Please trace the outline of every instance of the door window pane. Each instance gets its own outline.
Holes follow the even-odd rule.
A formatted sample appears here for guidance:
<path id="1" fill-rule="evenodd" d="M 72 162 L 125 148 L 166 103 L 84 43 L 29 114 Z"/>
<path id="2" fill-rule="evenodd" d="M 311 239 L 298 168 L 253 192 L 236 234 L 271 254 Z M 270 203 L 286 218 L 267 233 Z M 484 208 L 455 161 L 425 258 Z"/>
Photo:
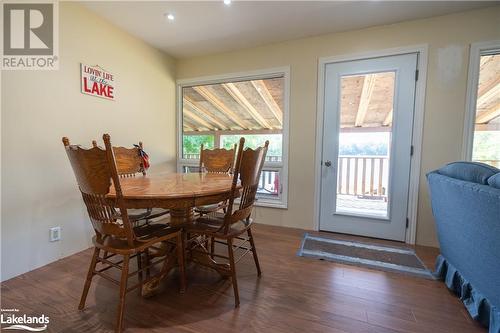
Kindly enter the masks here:
<path id="1" fill-rule="evenodd" d="M 336 209 L 337 213 L 359 215 L 385 218 L 388 214 L 389 180 L 390 151 L 393 113 L 393 104 L 395 73 L 390 71 L 381 73 L 347 76 L 341 77 L 341 104 L 339 144 L 339 151 L 337 177 L 337 194 Z"/>
<path id="2" fill-rule="evenodd" d="M 489 164 L 500 168 L 500 54 L 481 55 L 480 62 L 480 67 L 478 85 L 475 122 L 472 160 Z"/>

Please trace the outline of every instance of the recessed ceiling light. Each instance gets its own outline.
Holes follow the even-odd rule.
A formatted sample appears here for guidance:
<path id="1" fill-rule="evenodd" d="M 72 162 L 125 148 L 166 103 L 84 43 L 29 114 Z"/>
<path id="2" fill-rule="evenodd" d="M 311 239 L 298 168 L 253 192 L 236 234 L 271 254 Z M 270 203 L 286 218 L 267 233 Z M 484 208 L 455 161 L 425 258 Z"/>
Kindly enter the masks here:
<path id="1" fill-rule="evenodd" d="M 225 5 L 230 5 L 232 1 L 230 0 L 225 0 L 223 1 Z"/>
<path id="2" fill-rule="evenodd" d="M 167 19 L 171 21 L 172 21 L 176 18 L 175 17 L 172 13 L 165 13 L 164 15 L 166 19 Z"/>

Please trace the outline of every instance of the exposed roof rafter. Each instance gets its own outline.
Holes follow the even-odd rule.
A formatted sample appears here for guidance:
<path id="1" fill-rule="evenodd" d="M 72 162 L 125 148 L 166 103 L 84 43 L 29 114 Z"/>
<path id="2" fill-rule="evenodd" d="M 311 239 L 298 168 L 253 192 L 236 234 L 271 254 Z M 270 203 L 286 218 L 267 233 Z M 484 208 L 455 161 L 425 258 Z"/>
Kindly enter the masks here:
<path id="1" fill-rule="evenodd" d="M 185 123 L 187 122 L 183 122 L 183 131 L 186 132 L 194 132 L 195 130 L 194 128 L 187 124 Z"/>
<path id="2" fill-rule="evenodd" d="M 230 127 L 216 119 L 216 118 L 211 115 L 209 111 L 203 108 L 188 97 L 184 95 L 183 103 L 184 101 L 185 105 L 192 109 L 199 114 L 202 114 L 212 123 L 214 124 L 219 128 L 217 129 L 226 130 Z"/>
<path id="3" fill-rule="evenodd" d="M 391 109 L 386 116 L 382 124 L 382 126 L 388 126 L 392 124 L 393 118 L 393 108 L 391 108 Z"/>
<path id="4" fill-rule="evenodd" d="M 278 121 L 281 126 L 283 122 L 283 113 L 281 109 L 269 91 L 263 80 L 255 80 L 250 82 L 252 83 L 252 84 L 262 98 L 265 103 L 270 110 Z"/>
<path id="5" fill-rule="evenodd" d="M 233 97 L 233 99 L 237 102 L 247 110 L 250 115 L 258 124 L 264 128 L 272 129 L 272 127 L 261 115 L 240 91 L 237 86 L 233 83 L 226 83 L 221 85 L 225 88 L 224 89 Z"/>
<path id="6" fill-rule="evenodd" d="M 217 134 L 220 135 L 243 135 L 248 134 L 248 130 L 228 130 L 226 131 L 200 131 L 186 132 L 183 134 L 190 135 L 213 135 Z M 279 129 L 261 129 L 259 130 L 253 130 L 252 129 L 251 134 L 281 134 L 283 130 Z"/>
<path id="7" fill-rule="evenodd" d="M 367 74 L 364 79 L 362 91 L 358 108 L 356 115 L 355 123 L 355 127 L 359 127 L 363 126 L 364 121 L 368 108 L 370 101 L 375 85 L 376 75 L 372 74 Z"/>
<path id="8" fill-rule="evenodd" d="M 230 120 L 238 126 L 243 129 L 249 129 L 249 126 L 234 112 L 230 109 L 217 97 L 212 93 L 204 86 L 197 86 L 192 88 L 220 111 L 226 114 Z"/>
<path id="9" fill-rule="evenodd" d="M 500 95 L 500 84 L 496 84 L 488 90 L 485 90 L 483 94 L 479 96 L 478 95 L 477 104 L 478 107 L 489 102 L 490 101 L 496 98 Z"/>
<path id="10" fill-rule="evenodd" d="M 498 103 L 486 111 L 480 113 L 477 115 L 475 123 L 478 124 L 485 124 L 500 116 L 500 103 Z"/>
<path id="11" fill-rule="evenodd" d="M 182 121 L 183 127 L 183 129 L 189 131 L 195 131 L 197 130 L 197 126 L 190 121 L 191 120 L 186 119 L 186 117 L 183 117 L 183 123 Z"/>
<path id="12" fill-rule="evenodd" d="M 209 123 L 194 113 L 189 110 L 185 108 L 183 110 L 184 115 L 191 119 L 192 121 L 198 125 L 200 125 L 196 127 L 201 127 L 209 129 L 216 129 L 213 125 Z"/>

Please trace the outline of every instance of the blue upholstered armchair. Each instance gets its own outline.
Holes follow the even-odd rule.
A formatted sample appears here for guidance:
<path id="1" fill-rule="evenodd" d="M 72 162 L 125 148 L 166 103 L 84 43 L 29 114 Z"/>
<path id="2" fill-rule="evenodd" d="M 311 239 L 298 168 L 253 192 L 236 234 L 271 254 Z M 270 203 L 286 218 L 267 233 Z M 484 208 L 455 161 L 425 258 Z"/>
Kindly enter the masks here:
<path id="1" fill-rule="evenodd" d="M 436 264 L 436 273 L 445 281 L 446 285 L 460 297 L 472 317 L 489 327 L 489 333 L 500 333 L 500 170 L 485 164 L 469 162 L 455 162 L 448 165 L 427 175 L 430 191 L 433 214 L 435 219 L 441 252 Z"/>

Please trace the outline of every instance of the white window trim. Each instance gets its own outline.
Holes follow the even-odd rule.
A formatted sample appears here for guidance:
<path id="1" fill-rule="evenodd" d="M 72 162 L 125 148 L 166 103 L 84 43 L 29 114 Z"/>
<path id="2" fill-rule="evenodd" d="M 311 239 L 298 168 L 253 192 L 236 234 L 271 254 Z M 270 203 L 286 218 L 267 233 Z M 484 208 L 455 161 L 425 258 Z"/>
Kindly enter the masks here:
<path id="1" fill-rule="evenodd" d="M 387 56 L 411 53 L 418 53 L 418 63 L 419 77 L 416 83 L 415 102 L 415 112 L 414 116 L 412 144 L 414 148 L 410 170 L 410 177 L 408 203 L 408 226 L 405 237 L 405 242 L 409 244 L 415 244 L 416 238 L 418 198 L 419 190 L 423 131 L 423 124 L 425 108 L 425 102 L 427 75 L 428 57 L 428 44 L 419 45 L 409 46 L 351 54 L 328 57 L 323 57 L 318 59 L 318 83 L 317 106 L 316 133 L 315 166 L 315 191 L 314 198 L 315 202 L 314 213 L 314 218 L 315 230 L 319 230 L 320 210 L 320 198 L 321 168 L 323 137 L 324 92 L 325 65 L 329 63 L 343 61 L 348 61 Z"/>
<path id="2" fill-rule="evenodd" d="M 472 160 L 472 155 L 476 112 L 477 96 L 477 90 L 479 81 L 480 61 L 480 56 L 493 52 L 500 52 L 500 40 L 472 43 L 470 48 L 468 76 L 466 97 L 464 126 L 462 152 L 462 158 L 468 161 Z"/>
<path id="3" fill-rule="evenodd" d="M 276 68 L 216 75 L 177 80 L 177 89 L 176 93 L 177 107 L 177 125 L 176 129 L 177 135 L 177 171 L 181 173 L 183 165 L 198 165 L 198 161 L 193 164 L 194 160 L 187 160 L 182 158 L 182 88 L 187 86 L 213 84 L 239 80 L 248 80 L 267 79 L 280 76 L 284 77 L 283 125 L 282 130 L 283 140 L 282 163 L 271 162 L 267 162 L 263 165 L 265 169 L 279 169 L 281 178 L 282 190 L 278 199 L 271 199 L 260 197 L 256 202 L 256 206 L 286 209 L 288 208 L 288 193 L 289 189 L 288 176 L 289 131 L 289 114 L 290 80 L 290 66 Z"/>

